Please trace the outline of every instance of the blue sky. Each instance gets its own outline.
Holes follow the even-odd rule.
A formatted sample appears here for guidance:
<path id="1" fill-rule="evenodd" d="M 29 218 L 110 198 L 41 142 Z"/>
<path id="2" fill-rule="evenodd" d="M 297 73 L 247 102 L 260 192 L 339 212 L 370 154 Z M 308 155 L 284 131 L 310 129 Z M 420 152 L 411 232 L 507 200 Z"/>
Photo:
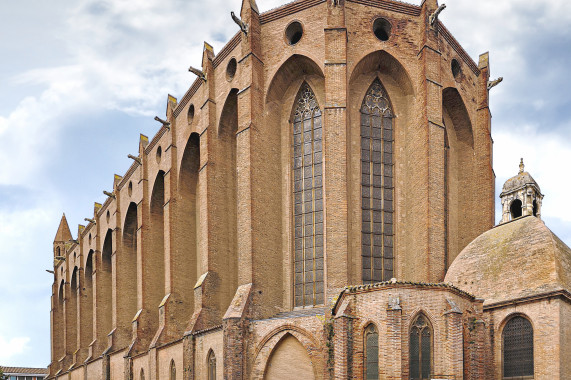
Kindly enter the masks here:
<path id="1" fill-rule="evenodd" d="M 137 0 L 93 0 L 63 1 L 20 0 L 0 3 L 3 21 L 0 25 L 0 223 L 0 305 L 0 364 L 18 366 L 45 366 L 50 362 L 49 339 L 49 314 L 52 276 L 44 271 L 52 267 L 52 243 L 62 212 L 66 213 L 73 235 L 77 235 L 77 225 L 93 215 L 93 203 L 106 200 L 101 190 L 111 190 L 114 173 L 123 174 L 131 163 L 126 154 L 137 152 L 139 132 L 152 137 L 160 126 L 151 118 L 164 115 L 168 92 L 180 99 L 195 77 L 186 71 L 189 65 L 200 67 L 203 41 L 209 41 L 217 52 L 237 30 L 228 13 L 240 10 L 240 0 Z M 520 156 L 524 158 L 527 169 L 539 183 L 544 194 L 543 217 L 549 227 L 571 246 L 571 203 L 566 196 L 571 184 L 571 5 L 568 0 L 479 0 L 449 1 L 440 18 L 476 62 L 480 53 L 490 51 L 492 77 L 504 76 L 504 81 L 491 91 L 491 108 L 493 116 L 494 160 L 498 195 L 504 181 L 517 173 Z M 279 0 L 258 0 L 259 10 L 264 11 L 282 4 Z"/>

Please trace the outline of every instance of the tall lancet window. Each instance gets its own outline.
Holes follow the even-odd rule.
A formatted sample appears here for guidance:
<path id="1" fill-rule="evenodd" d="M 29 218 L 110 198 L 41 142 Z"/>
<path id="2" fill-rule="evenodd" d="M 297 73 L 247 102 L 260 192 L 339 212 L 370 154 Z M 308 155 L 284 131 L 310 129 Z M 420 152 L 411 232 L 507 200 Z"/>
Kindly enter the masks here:
<path id="1" fill-rule="evenodd" d="M 389 280 L 393 275 L 393 213 L 394 209 L 393 158 L 393 114 L 388 96 L 380 81 L 376 78 L 367 92 L 362 104 L 360 121 L 361 135 L 361 190 L 362 212 L 362 279 L 363 283 L 370 283 Z"/>
<path id="2" fill-rule="evenodd" d="M 324 268 L 323 229 L 322 150 L 322 114 L 313 92 L 307 83 L 304 83 L 298 93 L 293 120 L 293 157 L 294 197 L 294 222 L 295 228 L 294 237 L 295 253 L 294 270 L 295 274 L 294 287 L 295 306 L 312 306 L 324 303 L 324 297 L 323 272 Z"/>

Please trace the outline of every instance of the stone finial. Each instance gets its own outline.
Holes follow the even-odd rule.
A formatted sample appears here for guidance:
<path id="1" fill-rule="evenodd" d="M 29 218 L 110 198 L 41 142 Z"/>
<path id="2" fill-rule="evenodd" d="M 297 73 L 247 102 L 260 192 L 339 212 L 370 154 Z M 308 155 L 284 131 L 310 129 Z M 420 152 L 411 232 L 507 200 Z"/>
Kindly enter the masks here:
<path id="1" fill-rule="evenodd" d="M 523 160 L 523 158 L 520 159 L 519 170 L 519 174 L 523 173 L 524 171 L 525 166 Z"/>
<path id="2" fill-rule="evenodd" d="M 397 297 L 389 297 L 389 299 L 387 307 L 388 310 L 402 310 L 402 308 L 400 305 L 400 297 L 396 296 Z"/>

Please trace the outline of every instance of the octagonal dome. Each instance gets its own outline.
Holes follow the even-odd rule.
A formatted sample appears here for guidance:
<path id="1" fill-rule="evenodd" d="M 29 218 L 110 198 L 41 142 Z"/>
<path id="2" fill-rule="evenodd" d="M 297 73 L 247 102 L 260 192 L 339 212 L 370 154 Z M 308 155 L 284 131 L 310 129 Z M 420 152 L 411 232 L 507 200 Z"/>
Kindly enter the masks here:
<path id="1" fill-rule="evenodd" d="M 446 275 L 445 282 L 450 283 L 484 300 L 485 305 L 537 295 L 564 289 L 571 290 L 571 249 L 549 230 L 541 220 L 532 216 L 526 216 L 497 226 L 479 236 L 466 247 L 453 262 Z"/>
<path id="2" fill-rule="evenodd" d="M 523 188 L 527 185 L 531 185 L 536 187 L 538 192 L 541 193 L 541 191 L 537 183 L 533 178 L 528 172 L 520 172 L 515 176 L 509 179 L 504 183 L 500 197 L 504 194 L 513 192 Z"/>

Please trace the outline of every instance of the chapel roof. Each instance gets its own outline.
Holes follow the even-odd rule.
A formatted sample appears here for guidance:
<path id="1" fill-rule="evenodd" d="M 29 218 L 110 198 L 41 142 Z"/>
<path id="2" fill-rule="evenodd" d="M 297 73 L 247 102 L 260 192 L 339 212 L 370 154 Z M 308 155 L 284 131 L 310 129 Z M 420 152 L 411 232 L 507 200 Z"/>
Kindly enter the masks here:
<path id="1" fill-rule="evenodd" d="M 525 216 L 497 226 L 479 236 L 466 247 L 453 262 L 446 275 L 445 282 L 452 284 L 484 300 L 484 305 L 486 305 L 564 290 L 571 291 L 571 249 L 564 243 L 539 219 L 533 216 Z"/>

